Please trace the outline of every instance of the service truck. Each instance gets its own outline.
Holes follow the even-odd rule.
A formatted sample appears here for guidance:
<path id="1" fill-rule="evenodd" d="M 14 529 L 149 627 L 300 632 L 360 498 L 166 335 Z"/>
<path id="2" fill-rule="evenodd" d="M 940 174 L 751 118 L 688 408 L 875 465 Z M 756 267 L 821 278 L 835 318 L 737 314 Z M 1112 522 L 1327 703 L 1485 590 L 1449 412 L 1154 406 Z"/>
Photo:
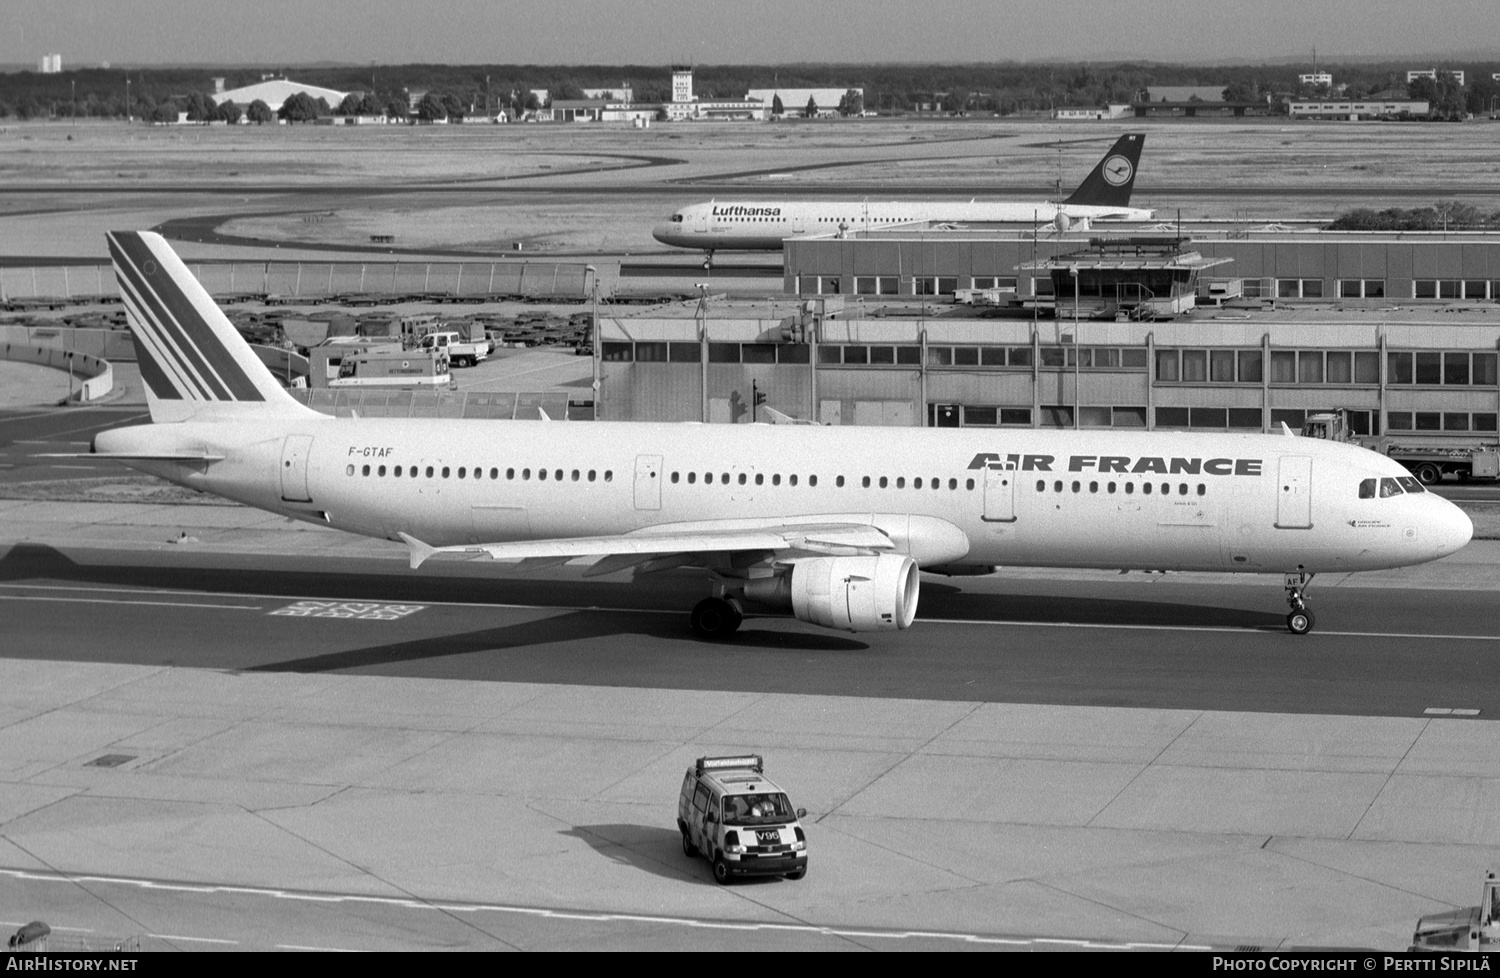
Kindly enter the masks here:
<path id="1" fill-rule="evenodd" d="M 1456 910 L 1425 915 L 1419 918 L 1409 950 L 1442 952 L 1463 951 L 1500 951 L 1500 882 L 1491 871 L 1484 881 L 1480 905 Z"/>
<path id="2" fill-rule="evenodd" d="M 490 355 L 490 343 L 486 338 L 471 342 L 466 342 L 457 331 L 435 331 L 426 334 L 420 340 L 418 348 L 427 352 L 445 354 L 449 362 L 455 366 L 475 366 Z"/>
<path id="3" fill-rule="evenodd" d="M 1304 436 L 1357 444 L 1385 455 L 1406 467 L 1424 485 L 1438 484 L 1447 474 L 1462 480 L 1475 479 L 1500 479 L 1500 443 L 1448 437 L 1424 443 L 1401 441 L 1391 437 L 1359 436 L 1351 434 L 1345 410 L 1311 414 L 1306 418 L 1302 432 Z"/>

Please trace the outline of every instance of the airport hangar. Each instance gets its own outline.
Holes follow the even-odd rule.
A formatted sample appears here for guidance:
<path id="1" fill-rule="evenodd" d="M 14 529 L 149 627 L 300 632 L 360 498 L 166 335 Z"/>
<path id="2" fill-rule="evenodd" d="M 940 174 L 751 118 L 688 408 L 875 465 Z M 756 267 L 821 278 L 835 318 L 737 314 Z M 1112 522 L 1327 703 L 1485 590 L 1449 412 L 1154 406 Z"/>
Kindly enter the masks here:
<path id="1" fill-rule="evenodd" d="M 1455 446 L 1495 440 L 1500 404 L 1500 235 L 1480 233 L 1331 232 L 1233 226 L 1103 232 L 1033 234 L 1008 230 L 910 228 L 840 233 L 787 241 L 783 268 L 789 301 L 749 304 L 710 297 L 672 317 L 658 310 L 633 318 L 607 309 L 600 315 L 597 417 L 612 419 L 729 422 L 768 421 L 766 406 L 791 418 L 837 424 L 1275 431 L 1283 422 L 1296 430 L 1310 412 L 1347 408 L 1353 432 Z M 966 289 L 1002 306 L 967 306 L 955 300 Z M 1102 282 L 1088 267 L 1113 266 L 1113 280 Z M 1079 296 L 1072 296 L 1073 268 L 1081 268 Z"/>

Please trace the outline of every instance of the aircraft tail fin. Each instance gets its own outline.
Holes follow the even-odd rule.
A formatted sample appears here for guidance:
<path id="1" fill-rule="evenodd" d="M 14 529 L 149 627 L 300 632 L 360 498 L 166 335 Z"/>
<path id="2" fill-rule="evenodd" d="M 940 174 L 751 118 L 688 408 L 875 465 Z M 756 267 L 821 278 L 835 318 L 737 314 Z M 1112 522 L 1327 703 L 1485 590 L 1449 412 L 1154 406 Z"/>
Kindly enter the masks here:
<path id="1" fill-rule="evenodd" d="M 294 400 L 255 354 L 163 237 L 153 232 L 115 231 L 106 235 L 146 391 L 152 422 L 162 423 L 195 420 L 250 420 L 267 417 L 325 417 Z"/>
<path id="2" fill-rule="evenodd" d="M 1119 207 L 1125 207 L 1129 205 L 1144 140 L 1144 133 L 1128 133 L 1122 135 L 1072 194 L 1063 202 L 1068 204 Z"/>

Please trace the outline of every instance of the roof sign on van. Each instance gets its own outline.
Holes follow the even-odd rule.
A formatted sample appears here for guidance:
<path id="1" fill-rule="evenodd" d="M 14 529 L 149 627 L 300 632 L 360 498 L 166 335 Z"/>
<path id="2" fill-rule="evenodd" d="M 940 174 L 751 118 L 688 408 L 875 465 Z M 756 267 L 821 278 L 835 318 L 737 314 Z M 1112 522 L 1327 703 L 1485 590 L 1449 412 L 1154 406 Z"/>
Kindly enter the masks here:
<path id="1" fill-rule="evenodd" d="M 763 772 L 763 759 L 761 755 L 746 755 L 744 756 L 710 757 L 700 757 L 696 763 L 696 772 L 700 777 L 707 771 L 738 769 L 748 769 L 759 773 Z"/>

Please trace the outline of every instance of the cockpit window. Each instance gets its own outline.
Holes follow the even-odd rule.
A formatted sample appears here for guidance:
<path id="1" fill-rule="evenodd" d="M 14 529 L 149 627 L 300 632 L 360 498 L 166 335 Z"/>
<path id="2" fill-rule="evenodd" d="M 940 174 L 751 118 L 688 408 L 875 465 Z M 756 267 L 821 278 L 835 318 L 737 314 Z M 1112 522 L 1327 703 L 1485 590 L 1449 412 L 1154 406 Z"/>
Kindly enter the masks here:
<path id="1" fill-rule="evenodd" d="M 1408 493 L 1422 493 L 1426 491 L 1419 480 L 1411 476 L 1396 477 L 1401 487 Z"/>
<path id="2" fill-rule="evenodd" d="M 672 215 L 671 219 L 670 219 L 672 223 L 682 223 L 684 219 L 683 214 L 677 213 Z"/>
<path id="3" fill-rule="evenodd" d="M 1381 498 L 1387 498 L 1404 493 L 1396 479 L 1387 477 L 1380 480 L 1379 494 Z"/>
<path id="4" fill-rule="evenodd" d="M 1376 497 L 1377 479 L 1369 478 L 1361 481 L 1359 485 L 1359 499 L 1371 499 Z"/>

